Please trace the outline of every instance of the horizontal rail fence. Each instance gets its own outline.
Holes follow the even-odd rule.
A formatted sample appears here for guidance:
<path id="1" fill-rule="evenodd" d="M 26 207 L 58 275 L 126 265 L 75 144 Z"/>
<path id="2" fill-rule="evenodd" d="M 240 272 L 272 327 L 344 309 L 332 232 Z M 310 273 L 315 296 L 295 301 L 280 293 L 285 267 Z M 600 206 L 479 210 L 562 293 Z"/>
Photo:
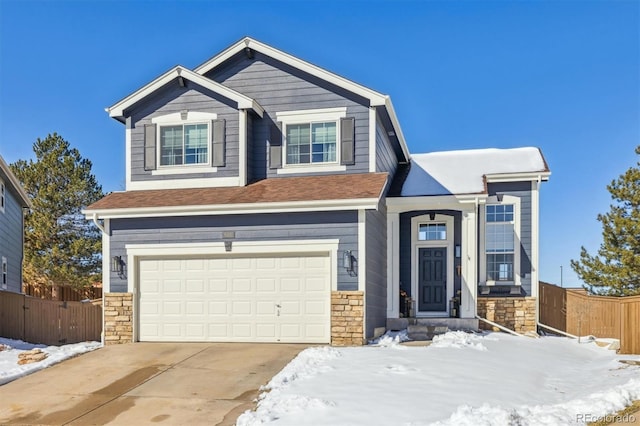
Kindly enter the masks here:
<path id="1" fill-rule="evenodd" d="M 0 336 L 35 343 L 51 345 L 58 345 L 90 341 L 100 341 L 102 330 L 102 310 L 101 301 L 91 302 L 64 302 L 40 299 L 21 294 L 0 291 Z"/>
<path id="2" fill-rule="evenodd" d="M 588 295 L 582 290 L 561 288 L 553 285 L 540 282 L 540 309 L 540 323 L 574 335 L 582 336 L 591 335 L 601 338 L 614 338 L 620 340 L 620 353 L 627 354 L 640 354 L 640 296 L 616 297 Z"/>

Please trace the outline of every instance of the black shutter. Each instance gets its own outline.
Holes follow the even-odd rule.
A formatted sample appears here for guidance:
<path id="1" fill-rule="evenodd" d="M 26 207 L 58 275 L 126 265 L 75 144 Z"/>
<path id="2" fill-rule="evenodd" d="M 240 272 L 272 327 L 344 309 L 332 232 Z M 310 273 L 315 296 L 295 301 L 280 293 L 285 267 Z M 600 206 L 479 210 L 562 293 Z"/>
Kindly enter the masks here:
<path id="1" fill-rule="evenodd" d="M 271 127 L 269 143 L 269 169 L 277 169 L 282 167 L 282 122 L 276 122 Z"/>
<path id="2" fill-rule="evenodd" d="M 340 145 L 341 147 L 341 164 L 346 165 L 351 165 L 355 164 L 355 126 L 354 124 L 355 120 L 352 116 L 346 118 L 342 118 L 340 123 L 341 131 Z"/>
<path id="3" fill-rule="evenodd" d="M 144 171 L 156 170 L 156 124 L 146 124 L 144 127 Z"/>
<path id="4" fill-rule="evenodd" d="M 216 166 L 220 167 L 225 166 L 225 119 L 219 119 L 217 120 L 213 120 L 211 124 L 212 126 L 212 166 Z"/>

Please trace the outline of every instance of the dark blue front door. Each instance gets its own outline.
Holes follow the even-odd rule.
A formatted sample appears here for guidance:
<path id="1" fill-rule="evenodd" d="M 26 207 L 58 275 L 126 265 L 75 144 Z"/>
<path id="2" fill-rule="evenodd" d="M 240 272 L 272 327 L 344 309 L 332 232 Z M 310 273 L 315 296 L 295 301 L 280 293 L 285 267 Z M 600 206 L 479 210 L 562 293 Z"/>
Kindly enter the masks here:
<path id="1" fill-rule="evenodd" d="M 418 264 L 419 270 L 418 284 L 419 288 L 419 294 L 418 309 L 420 312 L 431 311 L 446 311 L 446 266 L 447 248 L 419 248 Z"/>

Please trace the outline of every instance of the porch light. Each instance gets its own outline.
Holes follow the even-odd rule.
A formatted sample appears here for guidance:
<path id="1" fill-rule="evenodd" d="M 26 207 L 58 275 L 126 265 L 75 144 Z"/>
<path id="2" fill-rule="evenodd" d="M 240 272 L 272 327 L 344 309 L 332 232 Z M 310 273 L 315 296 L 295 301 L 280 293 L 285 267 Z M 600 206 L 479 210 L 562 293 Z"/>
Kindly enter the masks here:
<path id="1" fill-rule="evenodd" d="M 460 244 L 456 244 L 455 247 L 455 256 L 456 258 L 460 258 L 461 256 L 461 246 Z"/>
<path id="2" fill-rule="evenodd" d="M 353 270 L 353 261 L 352 252 L 349 250 L 345 250 L 343 254 L 343 265 L 346 271 L 348 272 L 352 272 Z"/>
<path id="3" fill-rule="evenodd" d="M 121 274 L 123 270 L 123 266 L 122 257 L 120 256 L 113 256 L 112 258 L 111 267 L 111 271 L 116 273 Z"/>

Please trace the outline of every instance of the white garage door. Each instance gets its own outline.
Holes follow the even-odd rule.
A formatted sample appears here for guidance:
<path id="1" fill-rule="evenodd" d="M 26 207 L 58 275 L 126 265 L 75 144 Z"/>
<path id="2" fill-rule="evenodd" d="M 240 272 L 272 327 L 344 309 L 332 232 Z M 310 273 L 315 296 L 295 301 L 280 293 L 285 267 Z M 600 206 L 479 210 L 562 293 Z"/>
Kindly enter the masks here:
<path id="1" fill-rule="evenodd" d="M 262 342 L 328 343 L 330 338 L 330 261 L 328 256 L 307 256 L 301 257 L 279 256 L 275 257 L 244 257 L 201 259 L 140 259 L 139 264 L 140 287 L 139 312 L 139 340 L 144 341 L 163 341 Z"/>

